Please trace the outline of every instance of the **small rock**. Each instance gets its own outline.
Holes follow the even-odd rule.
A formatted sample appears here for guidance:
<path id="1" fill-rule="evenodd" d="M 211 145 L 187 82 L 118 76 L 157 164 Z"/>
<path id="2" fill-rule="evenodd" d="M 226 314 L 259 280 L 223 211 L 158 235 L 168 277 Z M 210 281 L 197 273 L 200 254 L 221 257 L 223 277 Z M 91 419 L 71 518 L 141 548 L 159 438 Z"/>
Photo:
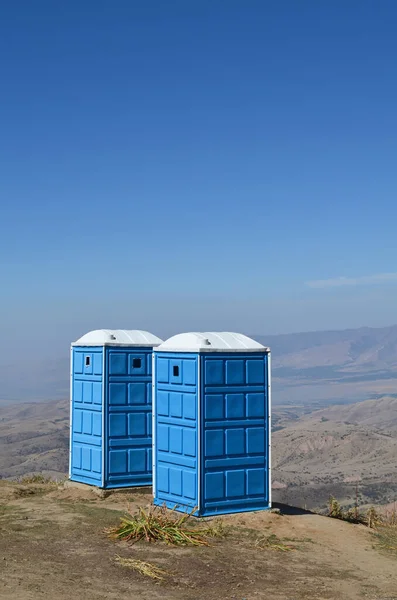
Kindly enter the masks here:
<path id="1" fill-rule="evenodd" d="M 281 510 L 278 508 L 274 508 L 270 509 L 270 511 L 271 513 L 281 515 Z"/>

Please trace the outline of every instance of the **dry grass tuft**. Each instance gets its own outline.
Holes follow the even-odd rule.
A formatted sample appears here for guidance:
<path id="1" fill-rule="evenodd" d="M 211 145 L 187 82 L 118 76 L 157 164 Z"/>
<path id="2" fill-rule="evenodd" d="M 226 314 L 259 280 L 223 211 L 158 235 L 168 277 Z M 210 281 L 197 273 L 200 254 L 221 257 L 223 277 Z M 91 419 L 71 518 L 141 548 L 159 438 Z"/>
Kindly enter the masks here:
<path id="1" fill-rule="evenodd" d="M 390 508 L 385 510 L 382 515 L 382 520 L 383 524 L 384 524 L 391 527 L 397 527 L 397 505 L 395 501 L 393 508 Z"/>
<path id="2" fill-rule="evenodd" d="M 375 546 L 380 550 L 382 550 L 397 556 L 397 525 L 388 525 L 377 528 L 376 533 L 376 542 Z"/>
<path id="3" fill-rule="evenodd" d="M 274 533 L 269 536 L 265 536 L 259 539 L 255 542 L 255 546 L 260 549 L 270 549 L 285 552 L 297 550 L 295 546 L 291 544 L 286 544 L 279 538 Z"/>
<path id="4" fill-rule="evenodd" d="M 50 477 L 45 476 L 41 473 L 35 473 L 37 474 L 28 475 L 21 477 L 17 482 L 25 485 L 34 484 L 42 484 L 46 485 L 51 484 L 55 485 L 57 483 Z"/>
<path id="5" fill-rule="evenodd" d="M 354 508 L 345 511 L 338 501 L 331 495 L 329 503 L 328 517 L 334 518 L 357 524 L 362 524 L 374 529 L 378 527 L 384 523 L 384 518 L 375 507 L 371 506 L 365 513 L 360 512 L 357 503 Z"/>
<path id="6" fill-rule="evenodd" d="M 134 570 L 147 577 L 158 580 L 163 580 L 167 577 L 171 576 L 171 574 L 165 570 L 151 563 L 131 558 L 125 558 L 118 556 L 115 557 L 115 562 L 120 565 Z"/>
<path id="7" fill-rule="evenodd" d="M 208 538 L 224 536 L 224 529 L 221 521 L 216 521 L 210 526 L 193 526 L 191 523 L 191 516 L 196 510 L 195 508 L 191 513 L 182 515 L 174 510 L 168 510 L 165 506 L 161 507 L 150 506 L 146 511 L 141 507 L 135 515 L 130 513 L 122 518 L 119 526 L 104 530 L 108 535 L 114 539 L 135 543 L 142 540 L 149 542 L 163 542 L 169 545 L 181 545 L 210 546 Z"/>

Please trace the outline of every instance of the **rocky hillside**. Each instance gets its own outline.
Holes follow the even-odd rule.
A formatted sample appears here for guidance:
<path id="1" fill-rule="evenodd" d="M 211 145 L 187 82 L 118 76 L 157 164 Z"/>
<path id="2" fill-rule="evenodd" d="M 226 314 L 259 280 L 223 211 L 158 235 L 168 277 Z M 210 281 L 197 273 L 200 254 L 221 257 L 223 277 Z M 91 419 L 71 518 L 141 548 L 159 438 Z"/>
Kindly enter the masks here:
<path id="1" fill-rule="evenodd" d="M 306 415 L 280 429 L 273 434 L 273 473 L 276 498 L 290 500 L 301 505 L 306 504 L 311 507 L 323 505 L 330 493 L 335 495 L 348 504 L 353 502 L 357 487 L 362 501 L 383 504 L 396 500 L 397 496 L 397 480 L 395 475 L 397 468 L 397 399 L 391 398 L 365 401 L 348 406 L 335 406 Z"/>
<path id="2" fill-rule="evenodd" d="M 4 478 L 15 477 L 28 473 L 40 471 L 55 476 L 62 476 L 68 471 L 69 424 L 69 403 L 65 401 L 40 403 L 18 404 L 0 406 L 0 476 Z"/>
<path id="3" fill-rule="evenodd" d="M 352 424 L 380 429 L 384 431 L 397 431 L 397 398 L 393 397 L 386 397 L 378 399 L 373 399 L 361 402 L 343 406 L 337 405 L 313 412 L 310 418 L 315 422 L 328 420 L 337 423 Z"/>

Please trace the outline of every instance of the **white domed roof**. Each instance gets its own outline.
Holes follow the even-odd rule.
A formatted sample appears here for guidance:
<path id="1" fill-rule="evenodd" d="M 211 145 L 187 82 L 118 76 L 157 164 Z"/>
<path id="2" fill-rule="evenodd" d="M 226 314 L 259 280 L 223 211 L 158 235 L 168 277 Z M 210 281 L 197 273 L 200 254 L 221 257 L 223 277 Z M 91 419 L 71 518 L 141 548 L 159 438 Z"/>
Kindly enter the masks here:
<path id="1" fill-rule="evenodd" d="M 173 352 L 252 352 L 269 351 L 269 349 L 251 338 L 242 334 L 230 332 L 190 332 L 176 335 L 168 339 L 155 349 L 156 351 Z"/>
<path id="2" fill-rule="evenodd" d="M 162 343 L 162 340 L 156 336 L 146 331 L 136 330 L 113 330 L 101 329 L 88 332 L 76 341 L 72 343 L 72 346 L 128 346 L 151 347 L 155 347 Z"/>

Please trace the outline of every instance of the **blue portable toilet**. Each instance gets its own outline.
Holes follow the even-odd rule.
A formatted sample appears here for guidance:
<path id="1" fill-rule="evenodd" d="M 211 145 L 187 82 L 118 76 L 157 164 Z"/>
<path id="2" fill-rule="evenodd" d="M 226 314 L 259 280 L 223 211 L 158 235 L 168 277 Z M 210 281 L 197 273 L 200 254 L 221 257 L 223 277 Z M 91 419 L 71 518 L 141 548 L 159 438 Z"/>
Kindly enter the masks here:
<path id="1" fill-rule="evenodd" d="M 71 480 L 106 488 L 150 485 L 152 481 L 152 349 L 163 341 L 151 333 L 135 330 L 102 330 L 90 331 L 71 345 L 71 414 L 69 476 Z"/>
<path id="2" fill-rule="evenodd" d="M 193 514 L 200 516 L 265 509 L 271 507 L 271 493 L 270 474 L 271 469 L 270 440 L 271 422 L 270 407 L 271 399 L 270 350 L 243 334 L 219 332 L 181 334 L 170 338 L 153 351 L 153 382 L 154 390 L 153 413 L 154 426 L 153 431 L 154 456 L 153 467 L 153 484 L 154 504 L 174 507 L 183 512 L 196 510 Z"/>

